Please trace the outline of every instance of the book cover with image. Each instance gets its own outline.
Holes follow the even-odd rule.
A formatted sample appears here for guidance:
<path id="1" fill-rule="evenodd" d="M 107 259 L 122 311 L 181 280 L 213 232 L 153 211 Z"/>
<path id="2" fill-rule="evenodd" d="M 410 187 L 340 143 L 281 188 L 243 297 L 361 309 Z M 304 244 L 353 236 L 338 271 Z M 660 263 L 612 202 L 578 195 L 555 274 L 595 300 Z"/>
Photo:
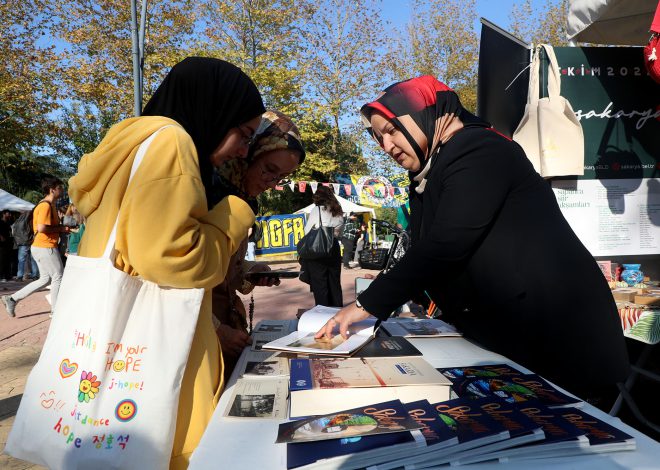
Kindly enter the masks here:
<path id="1" fill-rule="evenodd" d="M 261 378 L 284 377 L 289 376 L 289 363 L 288 359 L 284 357 L 280 357 L 279 353 L 267 351 L 248 351 L 242 354 L 236 367 L 240 372 L 241 377 L 258 379 Z"/>
<path id="2" fill-rule="evenodd" d="M 582 447 L 589 442 L 585 436 L 586 432 L 576 427 L 560 415 L 560 410 L 548 408 L 537 402 L 532 400 L 513 405 L 522 413 L 543 429 L 545 438 L 541 441 L 527 444 L 474 456 L 465 456 L 452 463 L 467 464 L 499 459 L 521 458 L 541 454 L 547 457 L 561 456 L 566 454 L 566 450 Z"/>
<path id="3" fill-rule="evenodd" d="M 485 365 L 480 365 L 461 367 L 440 368 L 436 369 L 453 383 L 458 383 L 468 378 L 485 377 L 512 376 L 523 375 L 524 373 L 506 364 L 489 364 Z"/>
<path id="4" fill-rule="evenodd" d="M 478 400 L 459 398 L 438 403 L 431 404 L 431 409 L 456 439 L 457 443 L 451 446 L 430 446 L 415 453 L 378 466 L 379 470 L 387 470 L 411 466 L 416 469 L 446 463 L 451 460 L 450 456 L 454 455 L 458 452 L 474 449 L 493 443 L 503 441 L 510 438 L 510 434 L 503 425 L 494 419 L 481 409 L 480 405 L 491 400 Z"/>
<path id="5" fill-rule="evenodd" d="M 384 401 L 397 399 L 406 402 L 428 398 L 436 400 L 447 400 L 450 394 L 450 382 L 421 357 L 381 358 L 335 358 L 316 357 L 308 358 L 292 359 L 290 363 L 290 413 L 292 417 L 307 416 L 319 413 L 327 413 L 350 406 L 359 406 L 379 401 Z"/>
<path id="6" fill-rule="evenodd" d="M 402 452 L 414 452 L 420 445 L 414 437 L 411 431 L 365 436 L 360 436 L 311 442 L 287 443 L 287 468 L 317 468 L 322 465 L 345 470 L 363 468 L 367 465 L 372 465 L 392 455 Z"/>
<path id="7" fill-rule="evenodd" d="M 241 379 L 234 384 L 232 392 L 232 396 L 223 416 L 235 418 L 250 418 L 285 419 L 287 411 L 287 393 L 288 389 L 286 379 L 253 380 Z"/>
<path id="8" fill-rule="evenodd" d="M 279 427 L 276 443 L 289 443 L 304 442 L 392 433 L 415 430 L 421 427 L 408 414 L 399 399 L 387 402 L 374 404 L 341 411 L 334 413 L 283 423 Z"/>
<path id="9" fill-rule="evenodd" d="M 525 374 L 517 376 L 507 376 L 467 378 L 454 384 L 454 391 L 461 397 L 481 398 L 495 396 L 500 398 L 510 403 L 522 402 L 528 400 L 537 400 L 547 406 L 554 407 L 582 405 L 581 400 L 562 393 L 539 376 L 535 374 Z"/>

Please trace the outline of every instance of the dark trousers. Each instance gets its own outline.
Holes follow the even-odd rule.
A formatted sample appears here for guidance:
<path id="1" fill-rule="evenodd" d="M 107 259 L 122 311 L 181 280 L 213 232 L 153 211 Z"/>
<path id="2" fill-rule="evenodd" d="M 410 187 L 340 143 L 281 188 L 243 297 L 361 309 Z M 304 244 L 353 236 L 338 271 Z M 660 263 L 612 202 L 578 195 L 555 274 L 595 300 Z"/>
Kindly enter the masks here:
<path id="1" fill-rule="evenodd" d="M 341 284 L 341 257 L 338 242 L 335 242 L 331 253 L 329 257 L 312 260 L 305 260 L 305 268 L 309 273 L 311 280 L 310 287 L 314 297 L 316 305 L 343 307 L 343 300 Z"/>
<path id="2" fill-rule="evenodd" d="M 11 266 L 12 266 L 13 250 L 11 245 L 0 246 L 0 279 L 11 279 L 12 275 Z"/>
<path id="3" fill-rule="evenodd" d="M 353 259 L 352 255 L 355 242 L 356 240 L 343 237 L 341 240 L 343 247 L 343 252 L 342 263 L 344 267 L 349 268 L 349 262 Z"/>

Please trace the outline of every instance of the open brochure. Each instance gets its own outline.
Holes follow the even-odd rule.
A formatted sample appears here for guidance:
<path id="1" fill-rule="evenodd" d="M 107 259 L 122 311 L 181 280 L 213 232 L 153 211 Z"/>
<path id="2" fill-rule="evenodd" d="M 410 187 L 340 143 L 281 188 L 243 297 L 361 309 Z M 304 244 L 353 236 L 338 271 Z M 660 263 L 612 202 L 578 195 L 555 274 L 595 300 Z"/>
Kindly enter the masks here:
<path id="1" fill-rule="evenodd" d="M 372 318 L 352 324 L 348 330 L 348 337 L 345 341 L 339 333 L 339 328 L 336 324 L 332 339 L 323 338 L 314 339 L 316 332 L 341 309 L 333 307 L 316 306 L 305 312 L 299 319 L 297 331 L 263 345 L 262 349 L 273 350 L 279 350 L 312 354 L 349 355 L 372 339 L 374 335 L 376 319 Z"/>

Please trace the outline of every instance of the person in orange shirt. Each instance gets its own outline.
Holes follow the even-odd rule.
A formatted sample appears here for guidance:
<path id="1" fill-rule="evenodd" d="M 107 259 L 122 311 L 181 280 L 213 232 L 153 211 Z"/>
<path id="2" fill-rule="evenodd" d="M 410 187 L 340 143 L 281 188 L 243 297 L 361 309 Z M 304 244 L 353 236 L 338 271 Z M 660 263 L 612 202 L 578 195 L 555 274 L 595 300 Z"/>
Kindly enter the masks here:
<path id="1" fill-rule="evenodd" d="M 41 184 L 44 197 L 33 210 L 33 229 L 35 236 L 32 244 L 31 251 L 39 269 L 40 277 L 12 295 L 6 295 L 1 298 L 10 317 L 15 317 L 15 309 L 18 302 L 51 282 L 51 318 L 56 303 L 63 270 L 62 263 L 58 248 L 58 244 L 60 233 L 69 233 L 69 228 L 60 224 L 55 204 L 64 194 L 63 182 L 54 176 L 48 175 L 42 178 Z"/>

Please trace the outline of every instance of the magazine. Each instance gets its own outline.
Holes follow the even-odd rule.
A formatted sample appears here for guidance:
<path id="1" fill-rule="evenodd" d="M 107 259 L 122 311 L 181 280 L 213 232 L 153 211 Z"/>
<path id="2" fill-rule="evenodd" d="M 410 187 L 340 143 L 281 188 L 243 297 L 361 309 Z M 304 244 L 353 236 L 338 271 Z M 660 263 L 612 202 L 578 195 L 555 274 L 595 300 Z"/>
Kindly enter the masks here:
<path id="1" fill-rule="evenodd" d="M 316 357 L 303 359 L 292 359 L 290 365 L 290 416 L 296 417 L 335 411 L 350 406 L 359 406 L 379 401 L 398 399 L 404 402 L 414 401 L 426 398 L 445 400 L 449 398 L 451 383 L 421 357 L 381 358 L 334 358 Z"/>
<path id="2" fill-rule="evenodd" d="M 279 356 L 280 354 L 267 351 L 247 351 L 242 354 L 236 367 L 240 372 L 241 377 L 254 379 L 278 377 L 288 377 L 289 373 L 289 362 L 287 358 Z"/>
<path id="3" fill-rule="evenodd" d="M 455 337 L 463 335 L 455 327 L 439 319 L 413 318 L 391 318 L 381 324 L 382 328 L 392 336 L 415 337 L 415 338 L 428 337 Z"/>
<path id="4" fill-rule="evenodd" d="M 461 397 L 467 397 L 480 398 L 492 396 L 498 397 L 510 403 L 520 402 L 533 399 L 549 407 L 582 406 L 582 400 L 572 397 L 559 391 L 539 376 L 535 374 L 522 374 L 524 375 L 467 378 L 454 384 L 454 391 Z"/>
<path id="5" fill-rule="evenodd" d="M 252 333 L 277 333 L 281 335 L 279 336 L 284 336 L 290 333 L 296 329 L 297 320 L 261 320 L 255 327 L 252 331 Z"/>
<path id="6" fill-rule="evenodd" d="M 287 419 L 287 399 L 288 385 L 286 379 L 255 380 L 239 379 L 233 387 L 232 396 L 223 416 L 235 418 Z"/>
<path id="7" fill-rule="evenodd" d="M 314 338 L 317 331 L 341 309 L 333 307 L 317 306 L 301 315 L 298 324 L 298 330 L 288 335 L 263 345 L 263 349 L 288 351 L 292 352 L 314 354 L 349 355 L 359 348 L 363 346 L 374 337 L 376 319 L 372 318 L 355 323 L 349 327 L 347 340 L 339 334 L 338 324 L 333 332 L 334 336 L 330 339 L 323 337 L 318 339 Z"/>
<path id="8" fill-rule="evenodd" d="M 440 368 L 436 369 L 453 383 L 459 383 L 468 378 L 506 376 L 512 376 L 523 375 L 524 373 L 506 364 L 490 364 L 486 365 L 480 365 L 461 367 Z"/>
<path id="9" fill-rule="evenodd" d="M 394 400 L 387 402 L 367 405 L 337 412 L 284 423 L 279 425 L 276 443 L 291 443 L 315 441 L 402 432 L 420 429 L 421 426 L 410 417 L 399 400 Z"/>

